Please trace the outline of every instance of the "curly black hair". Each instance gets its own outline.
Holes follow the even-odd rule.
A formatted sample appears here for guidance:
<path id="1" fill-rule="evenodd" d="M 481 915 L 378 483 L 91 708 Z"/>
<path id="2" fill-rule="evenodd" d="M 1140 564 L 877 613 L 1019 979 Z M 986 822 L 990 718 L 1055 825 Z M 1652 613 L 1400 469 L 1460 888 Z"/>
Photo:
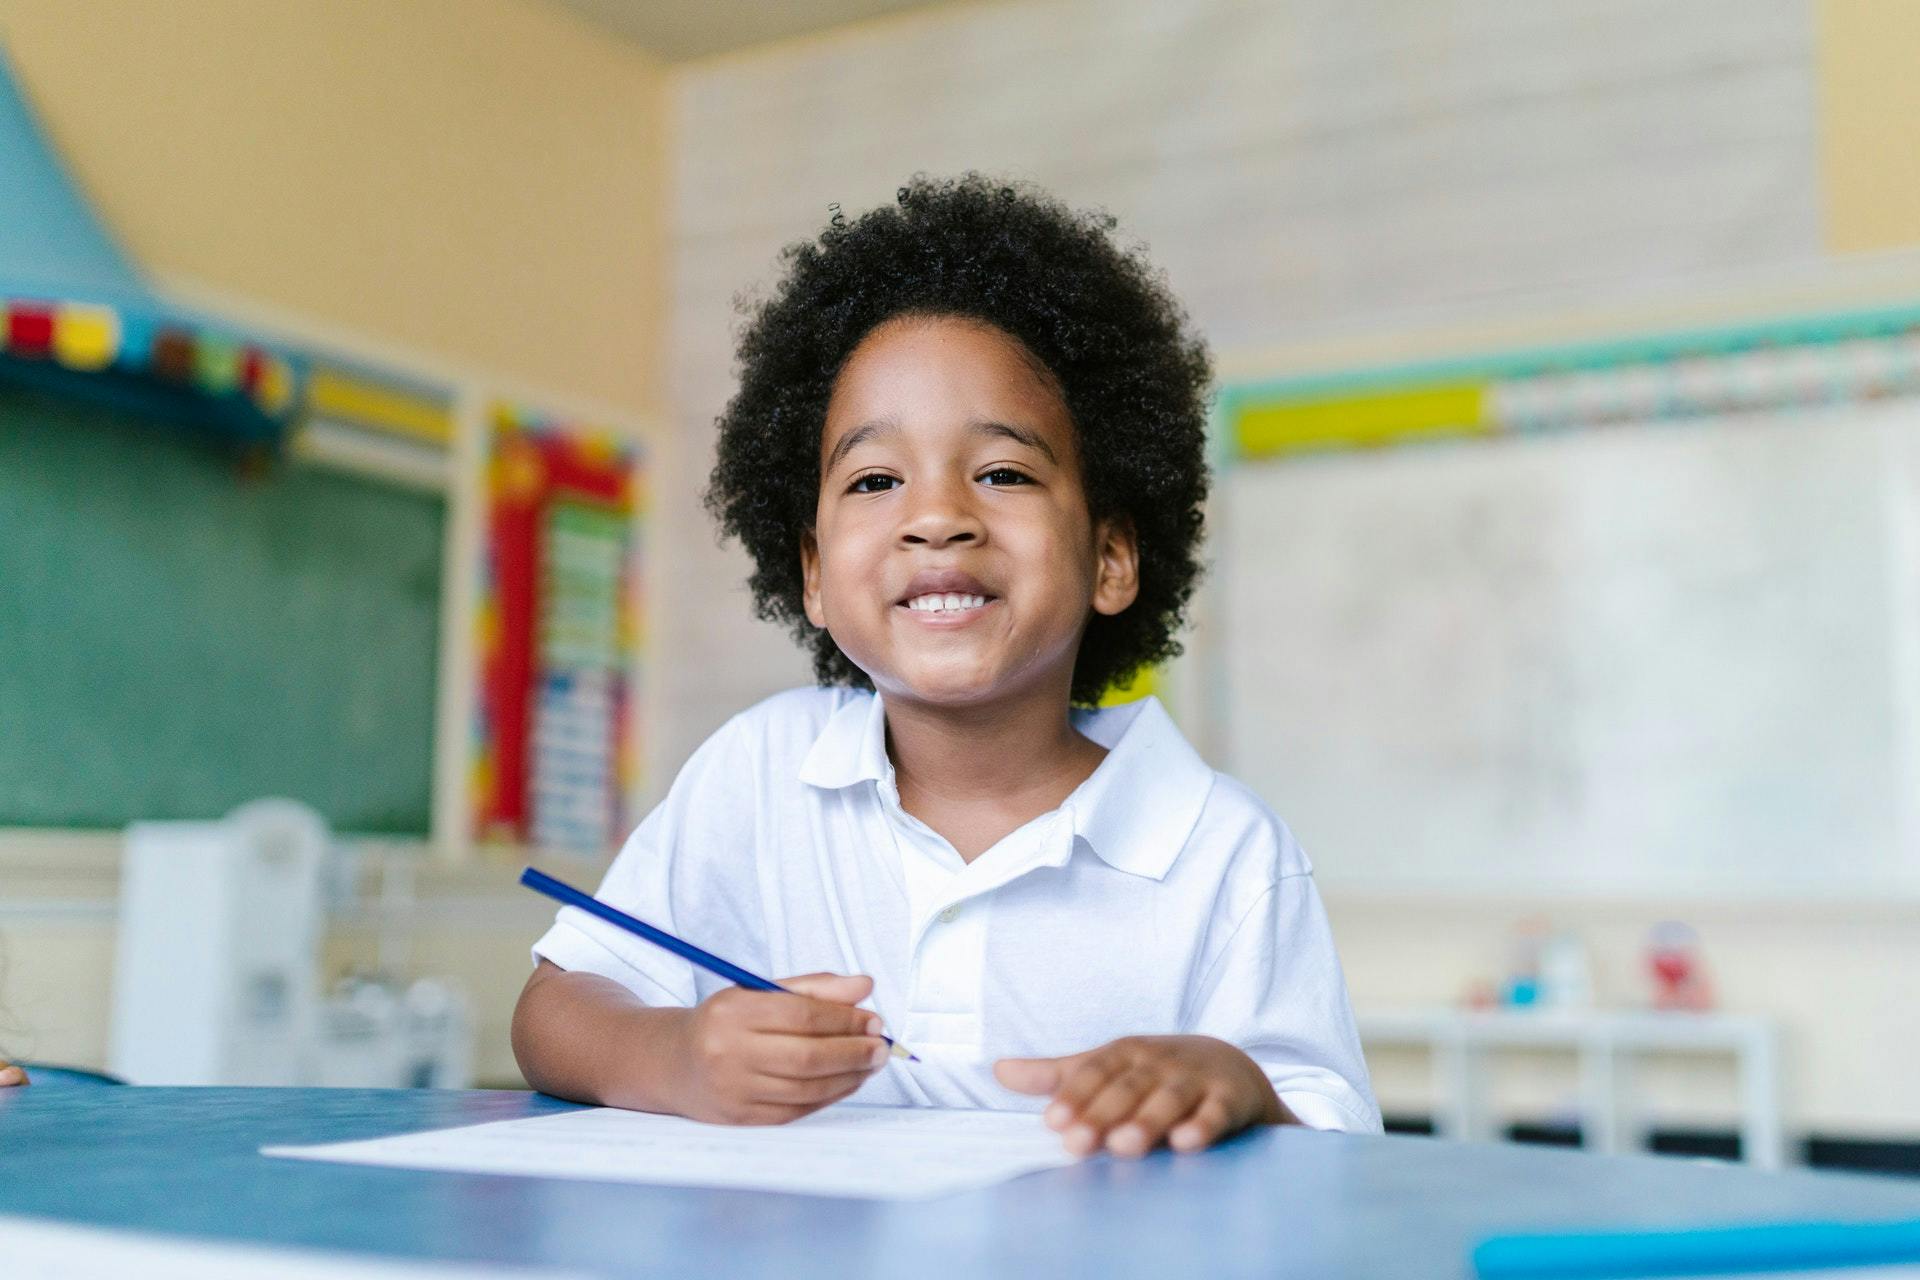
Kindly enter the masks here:
<path id="1" fill-rule="evenodd" d="M 1210 368 L 1207 352 L 1155 268 L 1111 239 L 1116 222 L 1105 213 L 1075 212 L 1044 192 L 971 173 L 946 181 L 917 176 L 898 191 L 897 201 L 849 221 L 837 208 L 817 240 L 794 243 L 783 250 L 784 277 L 767 300 L 750 309 L 738 348 L 739 388 L 718 420 L 718 453 L 704 502 L 726 535 L 740 540 L 755 564 L 750 580 L 757 617 L 785 624 L 812 652 L 819 682 L 871 688 L 870 681 L 804 613 L 800 547 L 816 516 L 820 446 L 830 394 L 846 360 L 872 329 L 905 314 L 984 321 L 1018 340 L 1056 379 L 1076 431 L 1090 515 L 1130 520 L 1139 546 L 1139 597 L 1117 616 L 1091 615 L 1076 658 L 1070 698 L 1094 705 L 1106 690 L 1182 650 L 1174 637 L 1197 579 L 1206 491 L 1205 420 Z"/>

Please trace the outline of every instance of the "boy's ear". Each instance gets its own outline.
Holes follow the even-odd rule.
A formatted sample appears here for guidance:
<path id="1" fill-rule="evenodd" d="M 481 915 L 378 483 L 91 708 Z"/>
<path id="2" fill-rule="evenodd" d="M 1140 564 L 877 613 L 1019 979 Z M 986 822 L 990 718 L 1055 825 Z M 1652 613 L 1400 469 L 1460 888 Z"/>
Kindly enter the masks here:
<path id="1" fill-rule="evenodd" d="M 1123 515 L 1100 520 L 1095 527 L 1096 551 L 1096 579 L 1092 602 L 1095 611 L 1106 616 L 1117 615 L 1133 604 L 1139 594 L 1139 564 L 1137 538 L 1132 521 Z"/>
<path id="2" fill-rule="evenodd" d="M 803 580 L 803 605 L 806 617 L 813 626 L 824 628 L 825 624 L 820 594 L 819 551 L 813 531 L 809 529 L 801 535 L 800 552 Z"/>

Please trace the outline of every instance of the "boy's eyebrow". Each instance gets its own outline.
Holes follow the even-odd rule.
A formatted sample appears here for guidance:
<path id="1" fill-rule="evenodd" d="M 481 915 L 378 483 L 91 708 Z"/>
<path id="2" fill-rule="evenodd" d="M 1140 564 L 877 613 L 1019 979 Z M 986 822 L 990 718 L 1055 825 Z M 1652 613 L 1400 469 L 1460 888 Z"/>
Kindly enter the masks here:
<path id="1" fill-rule="evenodd" d="M 974 433 L 1006 438 L 1033 449 L 1046 457 L 1048 461 L 1057 464 L 1058 460 L 1050 445 L 1039 434 L 1028 429 L 997 421 L 977 420 L 968 425 Z"/>
<path id="2" fill-rule="evenodd" d="M 900 429 L 899 420 L 889 417 L 867 422 L 843 435 L 834 445 L 825 463 L 822 474 L 831 473 L 854 447 L 886 435 L 897 434 Z M 1058 462 L 1055 452 L 1042 436 L 1029 429 L 993 420 L 974 420 L 967 425 L 973 434 L 1008 439 L 1035 450 L 1054 463 Z"/>
<path id="3" fill-rule="evenodd" d="M 881 418 L 866 423 L 843 435 L 830 452 L 822 473 L 831 473 L 849 451 L 858 445 L 883 435 L 899 432 L 899 422 L 893 418 Z"/>

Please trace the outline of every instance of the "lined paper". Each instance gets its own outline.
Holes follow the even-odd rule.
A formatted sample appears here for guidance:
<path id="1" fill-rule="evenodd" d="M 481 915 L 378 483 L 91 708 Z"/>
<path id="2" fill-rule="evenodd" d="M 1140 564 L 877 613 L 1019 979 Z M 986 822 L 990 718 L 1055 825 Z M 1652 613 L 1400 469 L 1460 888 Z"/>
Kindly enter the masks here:
<path id="1" fill-rule="evenodd" d="M 851 1198 L 918 1199 L 985 1187 L 1033 1171 L 1074 1164 L 1056 1135 L 1033 1113 L 840 1105 L 774 1128 L 714 1126 L 674 1117 L 603 1108 L 347 1143 L 263 1149 L 265 1155 L 429 1170 L 768 1191 Z"/>

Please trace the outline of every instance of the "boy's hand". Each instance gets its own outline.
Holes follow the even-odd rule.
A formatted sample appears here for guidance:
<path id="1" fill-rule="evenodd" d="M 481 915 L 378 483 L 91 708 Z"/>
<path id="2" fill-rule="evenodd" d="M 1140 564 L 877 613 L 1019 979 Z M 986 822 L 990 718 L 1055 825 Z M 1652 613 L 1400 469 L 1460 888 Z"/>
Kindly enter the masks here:
<path id="1" fill-rule="evenodd" d="M 1248 1126 L 1292 1121 L 1263 1071 L 1243 1051 L 1219 1039 L 1201 1036 L 1144 1036 L 1122 1038 L 1092 1051 L 1058 1058 L 1002 1059 L 994 1068 L 1000 1083 L 1018 1092 L 1054 1097 L 1044 1114 L 1048 1126 L 1062 1133 L 1068 1151 L 1084 1157 L 1104 1147 L 1117 1156 L 1140 1156 L 1166 1141 L 1178 1151 L 1196 1151 Z"/>
<path id="2" fill-rule="evenodd" d="M 850 1095 L 888 1060 L 888 1045 L 878 1037 L 883 1025 L 878 1015 L 852 1006 L 872 992 L 871 978 L 815 974 L 778 980 L 799 995 L 732 987 L 719 991 L 697 1006 L 686 1023 L 682 1049 L 684 1103 L 675 1109 L 691 1119 L 728 1124 L 777 1124 L 789 1122 Z"/>
<path id="3" fill-rule="evenodd" d="M 22 1086 L 29 1083 L 28 1077 L 23 1068 L 0 1059 L 0 1087 Z"/>

